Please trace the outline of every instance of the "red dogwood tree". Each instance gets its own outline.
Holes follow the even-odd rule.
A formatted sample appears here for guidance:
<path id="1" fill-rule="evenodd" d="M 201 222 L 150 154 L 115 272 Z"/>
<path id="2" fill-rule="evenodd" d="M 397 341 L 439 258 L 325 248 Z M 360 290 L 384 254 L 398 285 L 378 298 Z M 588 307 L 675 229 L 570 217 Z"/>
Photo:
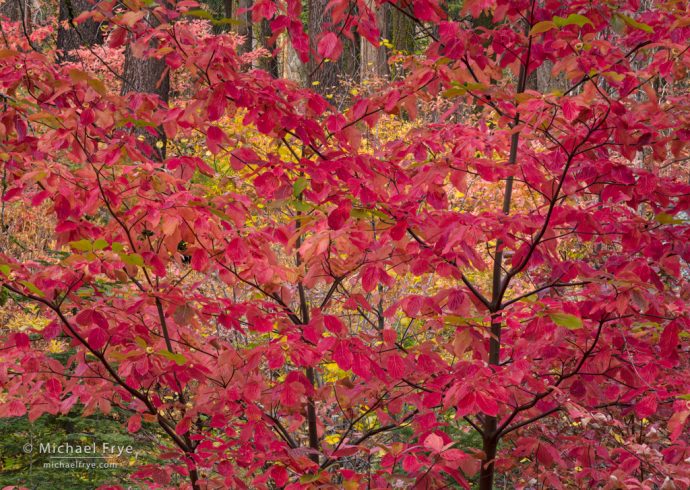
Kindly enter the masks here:
<path id="1" fill-rule="evenodd" d="M 305 31 L 301 1 L 255 0 L 250 11 L 254 23 L 269 22 L 276 53 L 287 42 L 304 64 L 332 63 L 355 36 L 383 50 L 375 12 L 385 7 L 403 13 L 429 41 L 418 54 L 389 53 L 399 68 L 396 79 L 335 104 L 311 87 L 278 78 L 257 67 L 258 53 L 238 54 L 239 38 L 205 28 L 211 15 L 195 1 L 126 2 L 127 9 L 108 0 L 74 20 L 102 24 L 110 58 L 79 64 L 39 45 L 40 32 L 27 33 L 7 22 L 0 56 L 2 201 L 50 215 L 54 254 L 24 258 L 0 249 L 0 284 L 16 304 L 36 304 L 51 323 L 35 332 L 4 331 L 0 356 L 0 416 L 61 414 L 77 405 L 107 413 L 114 406 L 127 410 L 132 433 L 145 422 L 159 425 L 169 449 L 159 467 L 141 467 L 134 476 L 154 488 L 172 487 L 181 476 L 190 488 L 492 488 L 497 481 L 514 488 L 687 488 L 690 484 L 690 447 L 685 425 L 690 412 L 690 299 L 689 70 L 690 13 L 685 2 L 621 0 L 601 1 L 467 0 L 454 10 L 442 0 L 331 0 L 321 33 Z M 139 59 L 157 59 L 176 90 L 171 98 L 119 88 L 117 60 L 124 45 Z M 65 363 L 46 352 L 45 340 L 67 338 L 73 351 Z M 406 122 L 405 133 L 381 135 L 391 121 Z"/>

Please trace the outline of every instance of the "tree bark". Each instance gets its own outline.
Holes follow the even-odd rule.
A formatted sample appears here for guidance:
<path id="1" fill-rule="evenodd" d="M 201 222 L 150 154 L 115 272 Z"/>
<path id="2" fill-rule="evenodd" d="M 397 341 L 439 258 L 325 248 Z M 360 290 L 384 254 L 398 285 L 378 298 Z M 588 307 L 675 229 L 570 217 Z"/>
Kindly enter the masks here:
<path id="1" fill-rule="evenodd" d="M 251 13 L 249 10 L 253 4 L 252 0 L 237 0 L 237 12 L 234 14 L 240 22 L 237 29 L 237 34 L 244 36 L 244 41 L 237 51 L 241 54 L 247 53 L 253 50 L 253 34 Z M 246 9 L 247 11 L 243 13 L 238 12 Z"/>
<path id="2" fill-rule="evenodd" d="M 319 60 L 313 60 L 308 65 L 308 71 L 307 82 L 313 86 L 319 93 L 334 95 L 339 94 L 343 80 L 343 76 L 352 76 L 358 81 L 359 61 L 359 40 L 351 41 L 340 35 L 343 46 L 343 50 L 338 60 L 331 61 Z M 330 17 L 325 10 L 330 0 L 309 0 L 308 5 L 308 32 L 310 39 L 312 52 L 316 52 L 316 46 L 324 29 L 324 25 L 330 24 Z"/>
<path id="3" fill-rule="evenodd" d="M 154 94 L 158 96 L 163 103 L 167 104 L 169 99 L 170 85 L 169 71 L 164 59 L 146 58 L 139 58 L 135 56 L 130 46 L 125 49 L 125 60 L 122 77 L 123 81 L 121 92 L 123 96 L 133 92 Z M 155 135 L 146 130 L 138 130 L 138 134 L 142 135 L 152 150 L 151 158 L 162 161 L 165 157 L 166 137 L 162 128 L 157 128 Z M 154 26 L 158 23 L 154 16 L 150 17 Z"/>
<path id="4" fill-rule="evenodd" d="M 360 82 L 371 79 L 387 77 L 388 73 L 387 60 L 387 54 L 384 46 L 375 47 L 366 39 L 360 36 Z M 385 33 L 387 11 L 386 4 L 382 4 L 376 13 L 377 24 L 380 32 Z M 364 0 L 369 8 L 376 9 L 375 3 L 371 0 Z"/>
<path id="5" fill-rule="evenodd" d="M 258 35 L 256 37 L 259 44 L 270 52 L 273 53 L 275 46 L 269 46 L 268 41 L 272 34 L 268 21 L 264 18 L 257 26 Z M 259 62 L 259 67 L 269 73 L 275 78 L 279 77 L 279 68 L 277 56 L 273 55 L 261 58 Z"/>
<path id="6" fill-rule="evenodd" d="M 405 53 L 413 53 L 415 48 L 415 21 L 396 8 L 392 8 L 389 13 L 390 23 L 389 21 L 390 40 L 395 50 Z M 403 8 L 404 3 L 400 2 L 400 7 Z"/>
<path id="7" fill-rule="evenodd" d="M 64 60 L 75 60 L 73 51 L 83 46 L 89 46 L 95 44 L 101 44 L 104 40 L 98 23 L 91 19 L 77 24 L 72 21 L 82 13 L 92 9 L 94 5 L 88 0 L 61 0 L 59 8 L 59 22 L 57 38 L 57 47 L 62 53 L 61 58 Z"/>

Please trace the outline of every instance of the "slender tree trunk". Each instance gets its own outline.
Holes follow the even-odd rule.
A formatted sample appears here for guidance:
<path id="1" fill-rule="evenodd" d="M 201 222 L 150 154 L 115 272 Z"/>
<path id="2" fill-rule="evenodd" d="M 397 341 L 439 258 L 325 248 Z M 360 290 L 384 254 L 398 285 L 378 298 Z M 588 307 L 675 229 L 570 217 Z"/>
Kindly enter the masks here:
<path id="1" fill-rule="evenodd" d="M 507 287 L 510 277 L 503 275 L 503 244 L 501 240 L 497 241 L 492 274 L 491 321 L 491 336 L 489 342 L 489 349 L 488 362 L 491 367 L 500 365 L 502 322 L 501 313 L 503 297 Z M 480 473 L 480 490 L 492 490 L 495 476 L 495 460 L 501 435 L 497 417 L 485 416 L 482 428 L 484 458 L 482 462 Z M 537 72 L 529 73 L 529 69 L 531 50 L 531 41 L 529 39 L 525 57 L 520 68 L 516 93 L 520 94 L 526 89 L 537 90 Z M 514 180 L 512 175 L 507 177 L 501 212 L 506 216 L 510 213 Z M 508 162 L 508 166 L 514 166 L 517 161 L 520 132 L 514 132 L 511 139 Z M 516 114 L 512 126 L 518 126 L 520 119 L 520 115 Z M 531 27 L 531 21 L 526 23 L 525 32 L 528 37 Z"/>
<path id="2" fill-rule="evenodd" d="M 316 406 L 315 401 L 310 394 L 307 401 L 306 413 L 309 443 L 309 447 L 316 452 L 309 456 L 312 461 L 319 465 L 319 443 L 317 421 Z M 309 310 L 305 289 L 303 284 L 300 280 L 298 286 L 300 309 L 300 317 L 302 325 L 307 325 L 310 319 Z M 305 369 L 305 374 L 312 387 L 316 390 L 317 384 L 316 374 L 313 367 L 309 367 Z M 302 243 L 302 235 L 297 238 L 295 245 L 296 251 L 295 258 L 295 262 L 298 268 L 302 263 L 302 258 L 299 249 Z M 301 221 L 299 218 L 296 223 L 296 229 L 301 229 Z M 302 200 L 301 194 L 299 199 Z"/>

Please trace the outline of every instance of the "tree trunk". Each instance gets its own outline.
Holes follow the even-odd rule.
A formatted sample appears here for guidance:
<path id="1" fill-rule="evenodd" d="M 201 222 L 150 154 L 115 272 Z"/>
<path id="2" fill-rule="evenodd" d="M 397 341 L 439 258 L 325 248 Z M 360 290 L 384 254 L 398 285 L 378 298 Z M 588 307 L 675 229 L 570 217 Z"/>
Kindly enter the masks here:
<path id="1" fill-rule="evenodd" d="M 343 36 L 339 36 L 344 48 L 337 61 L 313 60 L 308 65 L 308 73 L 307 82 L 313 86 L 319 93 L 334 95 L 338 94 L 343 81 L 342 76 L 351 76 L 356 80 L 360 79 L 357 75 L 359 68 L 358 64 L 359 56 L 359 42 L 349 40 Z M 316 53 L 316 47 L 326 24 L 330 24 L 330 17 L 325 9 L 330 0 L 310 0 L 308 4 L 308 33 L 310 38 L 312 51 Z"/>
<path id="2" fill-rule="evenodd" d="M 162 102 L 166 104 L 169 100 L 170 84 L 169 71 L 164 59 L 146 58 L 139 58 L 135 56 L 130 46 L 125 49 L 125 60 L 122 78 L 123 82 L 121 93 L 125 95 L 133 92 L 154 94 L 159 96 Z M 162 128 L 157 128 L 155 135 L 145 128 L 137 133 L 142 135 L 152 150 L 150 157 L 162 161 L 165 157 L 166 136 Z M 157 20 L 151 14 L 151 22 L 156 26 Z"/>
<path id="3" fill-rule="evenodd" d="M 26 17 L 26 13 L 28 8 L 28 0 L 6 0 L 0 7 L 0 15 L 6 16 L 10 21 L 15 22 L 20 22 Z"/>
<path id="4" fill-rule="evenodd" d="M 244 37 L 244 41 L 237 51 L 242 54 L 252 51 L 253 45 L 253 33 L 251 12 L 247 9 L 251 8 L 253 4 L 252 0 L 236 0 L 237 7 L 237 11 L 232 17 L 236 17 L 240 24 L 238 24 L 237 33 Z M 238 12 L 246 9 L 247 11 L 243 13 Z"/>
<path id="5" fill-rule="evenodd" d="M 500 365 L 502 320 L 501 315 L 503 296 L 511 277 L 503 276 L 503 244 L 501 240 L 497 240 L 492 275 L 492 292 L 490 312 L 491 316 L 491 336 L 489 340 L 489 346 L 488 365 L 495 366 Z M 501 436 L 497 417 L 485 416 L 482 428 L 484 458 L 480 472 L 480 490 L 492 490 L 495 473 L 495 460 L 498 446 Z M 526 58 L 521 66 L 516 89 L 516 94 L 522 93 L 527 89 L 538 90 L 538 79 L 536 70 L 530 73 L 530 66 L 531 44 L 529 44 L 526 51 Z M 514 181 L 513 176 L 509 176 L 506 180 L 502 206 L 502 211 L 506 216 L 510 214 Z M 508 166 L 513 166 L 517 163 L 520 132 L 514 132 L 511 138 L 508 162 Z M 520 117 L 517 113 L 511 126 L 514 127 L 518 125 Z M 531 28 L 531 22 L 525 24 L 525 32 L 528 33 Z"/>
<path id="6" fill-rule="evenodd" d="M 88 0 L 61 0 L 59 8 L 59 22 L 57 38 L 57 47 L 62 53 L 61 58 L 64 60 L 75 60 L 73 51 L 83 46 L 89 46 L 95 44 L 101 44 L 104 40 L 98 23 L 91 19 L 78 24 L 73 23 L 74 19 L 82 13 L 91 10 L 94 5 Z"/>
<path id="7" fill-rule="evenodd" d="M 395 50 L 408 54 L 413 53 L 415 48 L 415 21 L 396 8 L 391 8 L 389 16 L 390 20 L 389 24 L 390 36 L 390 40 Z M 403 8 L 403 4 L 401 1 L 400 8 Z"/>
<path id="8" fill-rule="evenodd" d="M 27 39 L 32 30 L 32 0 L 6 0 L 0 7 L 0 16 L 6 16 L 11 22 L 19 22 L 21 25 L 22 32 Z"/>
<path id="9" fill-rule="evenodd" d="M 308 77 L 307 82 L 314 85 L 317 91 L 324 93 L 332 93 L 338 85 L 338 63 L 313 60 L 308 65 Z M 323 31 L 323 24 L 329 21 L 325 9 L 329 0 L 309 0 L 308 5 L 308 33 L 312 44 L 311 48 L 313 52 L 316 52 L 316 45 L 318 42 L 319 36 Z"/>
<path id="10" fill-rule="evenodd" d="M 396 8 L 390 7 L 389 14 L 388 32 L 387 37 L 389 38 L 395 52 L 405 55 L 413 54 L 415 50 L 415 21 Z M 401 76 L 402 73 L 400 65 L 391 65 L 390 70 L 391 77 Z M 399 8 L 406 8 L 401 1 Z"/>
<path id="11" fill-rule="evenodd" d="M 278 44 L 280 47 L 280 55 L 279 72 L 281 77 L 290 80 L 294 81 L 302 85 L 307 83 L 307 78 L 306 67 L 301 61 L 289 40 L 285 34 L 281 34 L 278 40 Z"/>
<path id="12" fill-rule="evenodd" d="M 276 47 L 267 43 L 272 34 L 269 23 L 266 19 L 263 19 L 257 27 L 258 35 L 256 36 L 259 44 L 272 53 L 273 53 Z M 269 73 L 276 79 L 280 75 L 277 55 L 272 55 L 261 58 L 259 62 L 259 67 Z"/>
<path id="13" fill-rule="evenodd" d="M 378 78 L 383 78 L 388 75 L 387 62 L 387 54 L 384 46 L 375 47 L 369 41 L 360 36 L 360 81 L 364 82 L 366 80 Z M 380 31 L 385 33 L 387 4 L 383 4 L 376 12 L 377 24 Z M 367 5 L 372 9 L 376 8 L 372 0 L 365 0 Z"/>

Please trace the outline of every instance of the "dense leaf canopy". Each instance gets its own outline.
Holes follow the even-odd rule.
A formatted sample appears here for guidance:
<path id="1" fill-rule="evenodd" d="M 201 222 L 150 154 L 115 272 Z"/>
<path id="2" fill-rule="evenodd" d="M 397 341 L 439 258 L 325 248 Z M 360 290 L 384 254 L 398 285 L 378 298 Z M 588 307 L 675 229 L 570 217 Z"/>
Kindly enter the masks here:
<path id="1" fill-rule="evenodd" d="M 80 47 L 78 57 L 55 50 L 49 26 L 28 32 L 20 22 L 4 21 L 0 60 L 0 156 L 3 234 L 20 222 L 40 221 L 47 239 L 0 247 L 0 281 L 7 309 L 32 309 L 46 321 L 23 329 L 2 328 L 0 342 L 0 417 L 15 417 L 119 411 L 127 414 L 129 431 L 136 433 L 143 423 L 158 424 L 166 450 L 159 465 L 142 465 L 133 477 L 151 488 L 470 488 L 490 489 L 495 481 L 512 488 L 689 488 L 690 452 L 686 422 L 690 414 L 690 167 L 690 88 L 688 84 L 690 17 L 686 2 L 621 0 L 606 1 L 466 0 L 460 6 L 439 0 L 331 0 L 318 33 L 306 27 L 301 1 L 255 0 L 245 18 L 270 29 L 267 48 L 249 51 L 227 26 L 235 24 L 194 1 L 108 1 L 77 15 L 73 27 L 96 21 L 106 44 Z M 396 76 L 333 96 L 320 88 L 317 71 L 349 55 L 353 38 L 385 52 Z M 376 17 L 382 8 L 404 13 L 425 40 L 414 53 L 388 49 Z M 263 63 L 286 50 L 313 71 L 306 81 L 276 77 Z M 160 68 L 149 91 L 126 84 L 131 59 Z M 64 342 L 71 355 L 58 360 L 46 346 L 52 341 Z"/>

